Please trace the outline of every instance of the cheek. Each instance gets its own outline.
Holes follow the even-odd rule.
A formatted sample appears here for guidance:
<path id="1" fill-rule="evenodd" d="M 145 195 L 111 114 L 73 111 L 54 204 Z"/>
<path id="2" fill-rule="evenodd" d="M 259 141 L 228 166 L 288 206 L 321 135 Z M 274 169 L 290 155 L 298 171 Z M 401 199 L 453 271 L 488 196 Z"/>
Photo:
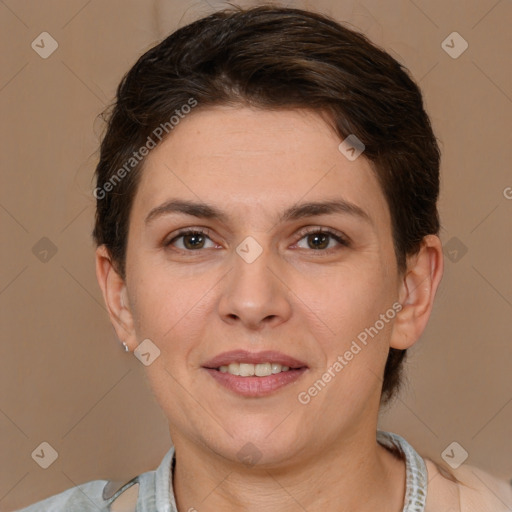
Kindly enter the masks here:
<path id="1" fill-rule="evenodd" d="M 371 325 L 391 306 L 393 297 L 392 288 L 389 277 L 378 267 L 367 266 L 360 269 L 354 267 L 342 269 L 338 272 L 334 271 L 325 279 L 325 285 L 311 287 L 311 283 L 304 281 L 302 290 L 309 290 L 300 297 L 306 305 L 315 312 L 320 321 L 324 323 L 324 328 L 334 336 L 345 340 L 356 335 L 362 329 Z"/>
<path id="2" fill-rule="evenodd" d="M 181 284 L 182 279 L 171 272 L 162 268 L 149 257 L 145 258 L 135 253 L 133 257 L 133 264 L 131 269 L 131 292 L 135 295 L 136 314 L 140 327 L 151 330 L 155 334 L 162 335 L 162 330 L 169 329 L 184 314 L 189 302 L 194 299 L 194 283 L 188 283 L 192 286 L 185 286 Z"/>
<path id="3" fill-rule="evenodd" d="M 318 369 L 319 373 L 330 371 L 330 375 L 336 375 L 332 379 L 333 385 L 329 385 L 330 392 L 325 394 L 324 399 L 347 405 L 355 410 L 360 407 L 361 397 L 373 395 L 375 389 L 381 385 L 381 374 L 388 354 L 390 333 L 395 312 L 392 308 L 394 300 L 391 283 L 383 270 L 377 265 L 372 269 L 368 266 L 360 273 L 354 268 L 349 272 L 332 275 L 327 288 L 318 297 L 315 315 L 323 321 L 316 323 L 322 330 L 315 334 L 316 343 L 321 343 L 325 356 L 326 367 Z M 382 321 L 380 317 L 390 311 L 389 315 Z"/>

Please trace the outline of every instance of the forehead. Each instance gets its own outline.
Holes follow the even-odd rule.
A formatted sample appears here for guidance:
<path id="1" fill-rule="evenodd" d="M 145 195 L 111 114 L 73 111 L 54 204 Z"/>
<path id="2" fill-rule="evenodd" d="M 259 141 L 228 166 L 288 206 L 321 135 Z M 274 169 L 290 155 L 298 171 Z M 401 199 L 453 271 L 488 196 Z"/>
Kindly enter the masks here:
<path id="1" fill-rule="evenodd" d="M 273 111 L 248 108 L 216 107 L 195 111 L 181 120 L 168 137 L 147 155 L 133 208 L 138 219 L 170 198 L 182 198 L 216 205 L 238 217 L 241 211 L 246 220 L 271 216 L 296 203 L 340 198 L 361 208 L 377 221 L 386 219 L 388 207 L 370 163 L 363 155 L 351 162 L 338 149 L 341 140 L 325 120 L 315 113 L 303 110 L 287 110 Z"/>

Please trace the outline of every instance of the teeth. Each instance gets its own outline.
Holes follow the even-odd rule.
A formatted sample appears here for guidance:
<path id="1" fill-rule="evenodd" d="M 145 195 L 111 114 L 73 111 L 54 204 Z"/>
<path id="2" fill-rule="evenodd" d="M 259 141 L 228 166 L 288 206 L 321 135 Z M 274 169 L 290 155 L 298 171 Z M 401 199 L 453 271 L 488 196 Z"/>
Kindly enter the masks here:
<path id="1" fill-rule="evenodd" d="M 221 366 L 219 369 L 220 372 L 244 377 L 255 376 L 263 377 L 287 371 L 291 368 L 276 363 L 268 363 L 249 364 L 247 363 L 231 363 L 228 365 Z"/>
<path id="2" fill-rule="evenodd" d="M 246 377 L 250 376 L 254 376 L 255 372 L 255 368 L 253 364 L 250 364 L 240 363 L 239 368 L 239 376 Z M 229 364 L 231 370 L 231 363 L 230 365 Z"/>
<path id="3" fill-rule="evenodd" d="M 232 363 L 228 365 L 227 372 L 233 375 L 240 375 L 240 368 L 239 364 L 235 363 Z"/>
<path id="4" fill-rule="evenodd" d="M 275 374 L 280 372 L 282 368 L 280 364 L 274 363 L 272 363 L 271 366 L 271 370 L 272 374 Z"/>
<path id="5" fill-rule="evenodd" d="M 271 365 L 270 363 L 265 363 L 261 364 L 258 364 L 254 366 L 254 374 L 257 376 L 268 376 L 272 374 L 272 370 Z"/>

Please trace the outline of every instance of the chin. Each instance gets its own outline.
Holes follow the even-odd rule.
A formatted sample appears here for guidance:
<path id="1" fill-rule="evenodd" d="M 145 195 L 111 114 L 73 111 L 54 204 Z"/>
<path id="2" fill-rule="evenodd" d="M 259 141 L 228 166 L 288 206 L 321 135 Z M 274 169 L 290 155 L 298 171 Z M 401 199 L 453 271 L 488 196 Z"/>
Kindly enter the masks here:
<path id="1" fill-rule="evenodd" d="M 304 437 L 296 435 L 296 429 L 289 425 L 284 426 L 283 417 L 274 417 L 258 422 L 246 417 L 236 425 L 230 424 L 229 434 L 225 432 L 221 439 L 215 441 L 210 438 L 206 443 L 212 447 L 212 450 L 235 463 L 242 463 L 248 466 L 269 467 L 281 465 L 295 456 L 302 448 L 302 443 L 298 444 L 298 440 Z"/>

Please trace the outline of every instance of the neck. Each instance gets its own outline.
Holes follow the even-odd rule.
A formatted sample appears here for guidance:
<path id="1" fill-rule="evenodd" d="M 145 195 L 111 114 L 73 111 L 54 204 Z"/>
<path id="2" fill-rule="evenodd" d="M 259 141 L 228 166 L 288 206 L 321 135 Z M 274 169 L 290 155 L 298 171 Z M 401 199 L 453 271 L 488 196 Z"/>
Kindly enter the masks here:
<path id="1" fill-rule="evenodd" d="M 386 511 L 402 512 L 405 496 L 405 464 L 375 440 L 375 431 L 360 432 L 349 438 L 337 442 L 335 446 L 331 445 L 322 452 L 315 451 L 314 455 L 278 465 L 249 466 L 225 458 L 189 442 L 175 442 L 176 462 L 172 485 L 179 511 L 215 512 L 219 510 L 255 512 L 263 510 L 270 512 L 295 512 L 301 510 L 312 512 L 326 512 L 343 510 L 373 512 L 382 511 L 382 504 L 386 502 Z"/>

